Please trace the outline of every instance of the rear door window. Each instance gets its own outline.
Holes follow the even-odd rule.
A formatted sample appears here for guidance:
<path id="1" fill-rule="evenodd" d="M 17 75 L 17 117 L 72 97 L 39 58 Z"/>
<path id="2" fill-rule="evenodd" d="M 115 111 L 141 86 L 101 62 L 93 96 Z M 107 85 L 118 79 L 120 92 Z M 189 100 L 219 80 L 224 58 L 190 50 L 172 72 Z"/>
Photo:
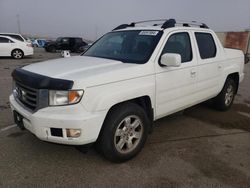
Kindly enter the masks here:
<path id="1" fill-rule="evenodd" d="M 4 37 L 0 37 L 0 43 L 9 43 L 11 41 L 9 39 Z"/>
<path id="2" fill-rule="evenodd" d="M 11 35 L 7 35 L 17 40 L 24 42 L 23 38 L 22 37 L 18 35 L 14 35 L 10 34 Z"/>
<path id="3" fill-rule="evenodd" d="M 213 37 L 210 33 L 200 33 L 196 32 L 195 35 L 199 51 L 201 59 L 215 58 L 217 51 L 215 43 Z"/>
<path id="4" fill-rule="evenodd" d="M 69 43 L 69 38 L 63 38 L 62 41 L 62 43 Z"/>

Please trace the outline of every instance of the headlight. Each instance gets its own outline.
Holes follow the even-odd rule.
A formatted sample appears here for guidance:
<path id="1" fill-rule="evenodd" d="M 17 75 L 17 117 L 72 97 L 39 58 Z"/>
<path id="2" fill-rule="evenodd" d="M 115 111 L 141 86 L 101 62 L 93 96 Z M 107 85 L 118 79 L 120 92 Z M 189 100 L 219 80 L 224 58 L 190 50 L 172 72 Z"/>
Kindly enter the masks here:
<path id="1" fill-rule="evenodd" d="M 63 105 L 75 104 L 79 102 L 81 99 L 83 95 L 83 90 L 72 90 L 66 91 L 54 90 L 50 90 L 49 93 L 49 104 L 50 106 Z"/>

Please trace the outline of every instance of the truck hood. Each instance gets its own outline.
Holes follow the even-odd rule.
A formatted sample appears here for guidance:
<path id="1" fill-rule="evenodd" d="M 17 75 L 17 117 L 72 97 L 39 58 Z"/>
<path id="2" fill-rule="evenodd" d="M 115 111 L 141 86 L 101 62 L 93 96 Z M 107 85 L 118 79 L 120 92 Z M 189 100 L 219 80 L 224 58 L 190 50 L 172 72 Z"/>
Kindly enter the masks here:
<path id="1" fill-rule="evenodd" d="M 149 74 L 153 69 L 148 68 L 141 70 L 145 64 L 141 65 L 137 64 L 123 63 L 119 61 L 102 58 L 98 58 L 85 56 L 73 56 L 75 57 L 64 58 L 52 60 L 47 61 L 33 64 L 23 67 L 25 70 L 50 77 L 55 78 L 65 79 L 74 81 L 74 88 L 83 87 L 81 86 L 87 87 L 119 81 L 133 78 L 138 77 Z"/>

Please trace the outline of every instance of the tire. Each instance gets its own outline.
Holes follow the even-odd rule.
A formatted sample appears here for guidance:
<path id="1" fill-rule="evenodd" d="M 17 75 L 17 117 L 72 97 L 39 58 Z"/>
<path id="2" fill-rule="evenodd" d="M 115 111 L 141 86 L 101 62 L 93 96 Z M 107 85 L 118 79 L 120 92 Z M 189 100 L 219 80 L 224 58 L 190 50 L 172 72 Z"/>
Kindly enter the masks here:
<path id="1" fill-rule="evenodd" d="M 48 46 L 47 49 L 48 53 L 49 52 L 55 53 L 56 51 L 56 47 L 54 46 Z"/>
<path id="2" fill-rule="evenodd" d="M 76 53 L 81 53 L 80 47 L 78 47 L 73 51 Z"/>
<path id="3" fill-rule="evenodd" d="M 234 80 L 230 78 L 229 77 L 226 81 L 222 90 L 219 94 L 219 95 L 214 98 L 213 102 L 214 106 L 217 110 L 224 111 L 228 110 L 232 106 L 236 92 L 237 88 L 237 86 Z"/>
<path id="4" fill-rule="evenodd" d="M 15 59 L 22 59 L 24 55 L 23 51 L 19 49 L 15 49 L 11 52 L 11 56 Z"/>
<path id="5" fill-rule="evenodd" d="M 81 46 L 81 48 L 80 46 L 78 50 L 79 52 L 80 53 L 81 53 L 85 51 L 84 49 L 85 48 Z"/>
<path id="6" fill-rule="evenodd" d="M 127 104 L 118 105 L 108 114 L 106 119 L 105 119 L 101 133 L 97 143 L 98 150 L 104 155 L 104 157 L 113 162 L 123 162 L 128 160 L 132 158 L 138 154 L 143 147 L 146 141 L 148 135 L 148 131 L 150 123 L 147 116 L 145 112 L 139 105 L 132 103 L 125 103 Z"/>
<path id="7" fill-rule="evenodd" d="M 80 46 L 76 47 L 76 48 L 75 52 L 78 53 L 82 53 L 84 51 L 82 47 L 83 46 Z"/>

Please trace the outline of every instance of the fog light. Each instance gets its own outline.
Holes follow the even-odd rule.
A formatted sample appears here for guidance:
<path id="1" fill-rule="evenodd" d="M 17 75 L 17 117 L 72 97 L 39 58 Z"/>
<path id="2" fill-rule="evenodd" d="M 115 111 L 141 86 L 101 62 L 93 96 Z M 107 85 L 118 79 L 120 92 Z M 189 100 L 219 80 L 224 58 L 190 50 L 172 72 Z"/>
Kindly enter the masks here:
<path id="1" fill-rule="evenodd" d="M 81 130 L 79 129 L 66 129 L 67 135 L 67 137 L 76 138 L 80 136 L 81 134 Z"/>

